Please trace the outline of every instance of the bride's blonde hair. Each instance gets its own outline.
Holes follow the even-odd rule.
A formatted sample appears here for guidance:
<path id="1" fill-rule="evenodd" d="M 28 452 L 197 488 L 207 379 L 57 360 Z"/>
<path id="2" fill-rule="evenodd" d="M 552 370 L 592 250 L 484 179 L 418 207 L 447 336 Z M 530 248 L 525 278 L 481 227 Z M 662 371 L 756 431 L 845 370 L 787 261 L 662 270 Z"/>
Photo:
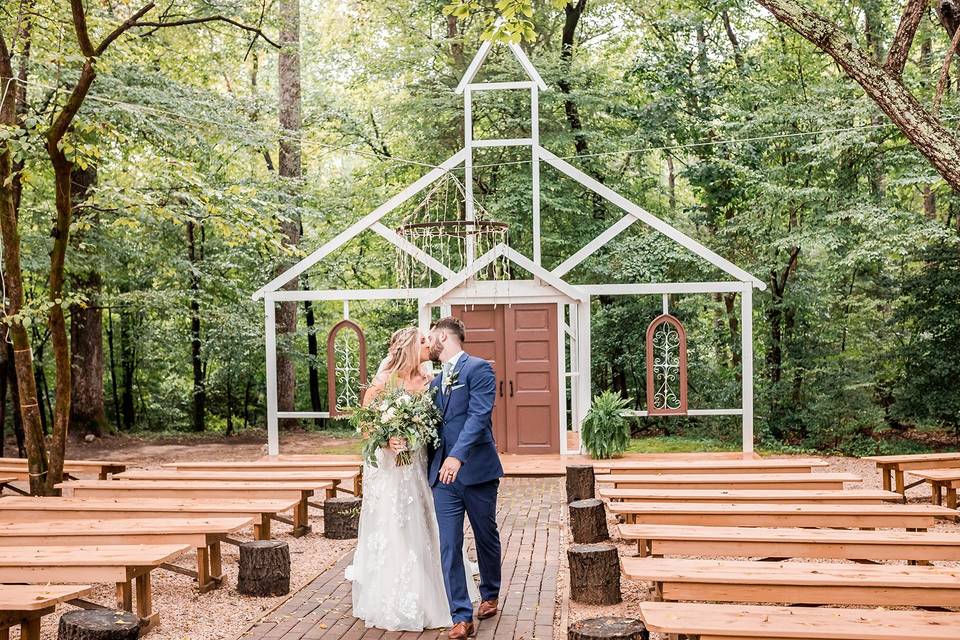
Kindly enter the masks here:
<path id="1" fill-rule="evenodd" d="M 421 367 L 420 352 L 421 348 L 420 333 L 416 327 L 411 327 L 395 332 L 392 338 L 387 359 L 383 371 L 388 375 L 396 374 L 402 377 L 413 378 L 421 374 Z"/>

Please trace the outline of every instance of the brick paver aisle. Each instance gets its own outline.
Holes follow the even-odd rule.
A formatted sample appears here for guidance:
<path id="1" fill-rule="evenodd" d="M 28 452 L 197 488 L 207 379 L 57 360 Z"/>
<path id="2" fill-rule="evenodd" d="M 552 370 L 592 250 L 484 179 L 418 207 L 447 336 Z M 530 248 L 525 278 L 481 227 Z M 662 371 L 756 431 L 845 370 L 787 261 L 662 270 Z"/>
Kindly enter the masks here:
<path id="1" fill-rule="evenodd" d="M 501 483 L 498 516 L 503 552 L 503 573 L 498 616 L 478 623 L 477 640 L 551 640 L 553 635 L 563 502 L 563 481 L 559 478 L 504 478 Z M 292 596 L 282 605 L 242 636 L 240 640 L 402 640 L 446 638 L 446 630 L 417 633 L 397 633 L 365 628 L 362 622 L 352 617 L 350 583 L 344 580 L 343 573 L 351 558 L 351 553 Z M 476 557 L 471 547 L 470 557 Z"/>

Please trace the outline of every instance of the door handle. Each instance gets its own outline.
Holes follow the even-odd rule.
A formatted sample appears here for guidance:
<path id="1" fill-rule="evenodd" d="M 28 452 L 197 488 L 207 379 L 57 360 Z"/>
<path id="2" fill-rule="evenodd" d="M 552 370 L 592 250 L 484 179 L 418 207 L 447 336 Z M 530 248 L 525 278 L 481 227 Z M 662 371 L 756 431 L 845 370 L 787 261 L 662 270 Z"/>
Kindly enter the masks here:
<path id="1" fill-rule="evenodd" d="M 511 398 L 514 396 L 513 380 L 509 381 L 509 394 Z"/>
<path id="2" fill-rule="evenodd" d="M 504 395 L 504 382 L 502 379 L 499 384 L 499 396 L 501 399 Z"/>

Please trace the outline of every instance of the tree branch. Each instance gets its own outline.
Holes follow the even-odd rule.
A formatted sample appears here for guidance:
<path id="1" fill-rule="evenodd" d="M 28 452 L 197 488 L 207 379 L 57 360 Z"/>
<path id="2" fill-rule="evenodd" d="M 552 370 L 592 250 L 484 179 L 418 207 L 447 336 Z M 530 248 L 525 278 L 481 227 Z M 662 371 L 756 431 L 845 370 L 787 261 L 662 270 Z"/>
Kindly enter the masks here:
<path id="1" fill-rule="evenodd" d="M 96 56 L 96 52 L 90 39 L 83 4 L 83 0 L 71 0 L 72 19 L 78 42 L 82 53 L 85 57 L 91 58 Z"/>
<path id="2" fill-rule="evenodd" d="M 217 15 L 216 16 L 200 17 L 167 22 L 162 21 L 150 22 L 139 22 L 133 26 L 142 27 L 146 27 L 163 28 L 199 24 L 213 22 L 224 22 L 256 35 L 275 48 L 280 49 L 280 45 L 262 32 L 259 28 L 244 24 L 228 17 Z"/>
<path id="3" fill-rule="evenodd" d="M 934 116 L 938 116 L 942 99 L 949 81 L 949 73 L 953 56 L 960 42 L 960 27 L 954 33 L 951 43 L 945 56 L 933 101 L 932 111 Z"/>
<path id="4" fill-rule="evenodd" d="M 902 75 L 916 32 L 929 6 L 929 0 L 907 0 L 905 7 L 886 58 L 885 67 L 890 73 L 897 77 Z"/>
<path id="5" fill-rule="evenodd" d="M 138 25 L 138 20 L 155 7 L 155 2 L 150 2 L 139 10 L 111 32 L 100 44 L 96 49 L 95 55 L 100 56 L 118 37 L 131 28 Z"/>

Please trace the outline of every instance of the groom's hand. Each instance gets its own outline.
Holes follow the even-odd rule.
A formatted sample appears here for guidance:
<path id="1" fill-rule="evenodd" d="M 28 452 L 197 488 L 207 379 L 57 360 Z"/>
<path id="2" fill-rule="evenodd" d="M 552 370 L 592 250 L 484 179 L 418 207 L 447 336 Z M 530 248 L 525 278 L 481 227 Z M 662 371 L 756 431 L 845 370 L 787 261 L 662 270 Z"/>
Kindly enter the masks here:
<path id="1" fill-rule="evenodd" d="M 444 461 L 439 472 L 439 479 L 442 484 L 452 484 L 455 480 L 458 473 L 462 465 L 461 461 L 459 459 L 452 457 L 447 457 Z"/>

